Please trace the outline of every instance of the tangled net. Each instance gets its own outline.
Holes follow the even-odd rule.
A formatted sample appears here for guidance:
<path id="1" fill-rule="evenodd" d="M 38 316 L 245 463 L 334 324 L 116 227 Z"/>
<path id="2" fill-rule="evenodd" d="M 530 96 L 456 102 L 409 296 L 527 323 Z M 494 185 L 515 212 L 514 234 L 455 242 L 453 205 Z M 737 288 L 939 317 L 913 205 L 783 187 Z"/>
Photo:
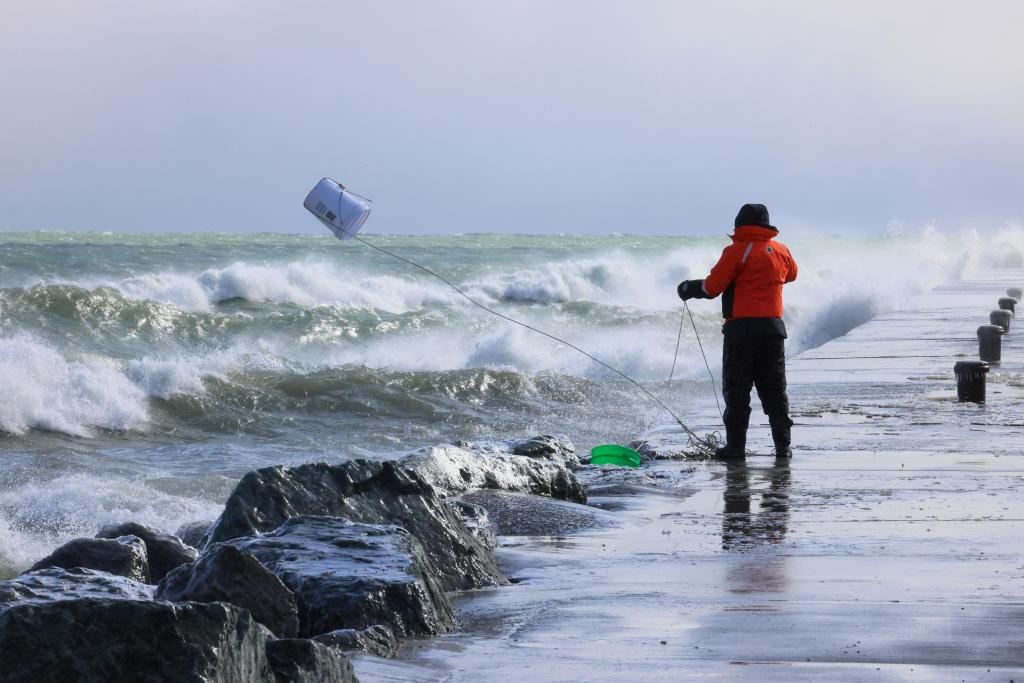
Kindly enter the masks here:
<path id="1" fill-rule="evenodd" d="M 716 431 L 707 433 L 703 436 L 699 435 L 680 422 L 687 436 L 687 446 L 683 449 L 683 453 L 689 457 L 704 459 L 711 459 L 715 454 L 716 449 L 724 445 L 720 432 Z"/>

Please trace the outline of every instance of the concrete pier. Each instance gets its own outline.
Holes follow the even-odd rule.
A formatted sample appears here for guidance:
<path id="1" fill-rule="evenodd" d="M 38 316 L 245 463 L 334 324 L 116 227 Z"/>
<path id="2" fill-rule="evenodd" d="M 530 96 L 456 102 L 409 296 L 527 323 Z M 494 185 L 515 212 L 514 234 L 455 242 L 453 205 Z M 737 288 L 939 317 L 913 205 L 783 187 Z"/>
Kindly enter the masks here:
<path id="1" fill-rule="evenodd" d="M 823 681 L 1024 681 L 1024 558 L 1024 337 L 1009 334 L 1003 341 L 1002 364 L 990 370 L 988 404 L 958 403 L 952 363 L 977 358 L 976 327 L 986 319 L 994 296 L 1021 280 L 1018 270 L 938 289 L 835 340 L 791 360 L 789 374 L 795 423 L 792 463 L 752 455 L 745 464 L 662 462 L 630 475 L 591 473 L 592 502 L 617 516 L 618 526 L 552 537 L 504 537 L 500 557 L 515 586 L 466 594 L 459 603 L 460 630 L 442 638 L 407 644 L 399 660 L 356 659 L 361 681 Z M 756 406 L 750 441 L 752 450 L 769 453 L 771 438 Z M 710 411 L 697 431 L 717 427 Z M 673 434 L 652 435 L 670 449 Z"/>

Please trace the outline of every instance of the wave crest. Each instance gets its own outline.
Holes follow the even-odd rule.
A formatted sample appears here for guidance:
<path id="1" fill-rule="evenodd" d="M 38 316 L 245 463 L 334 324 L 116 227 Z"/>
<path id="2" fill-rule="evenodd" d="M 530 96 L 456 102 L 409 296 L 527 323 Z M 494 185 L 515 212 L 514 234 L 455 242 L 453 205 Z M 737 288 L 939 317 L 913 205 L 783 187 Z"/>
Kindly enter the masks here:
<path id="1" fill-rule="evenodd" d="M 131 298 L 151 299 L 175 305 L 187 311 L 209 312 L 218 304 L 236 300 L 258 303 L 285 304 L 307 308 L 319 305 L 333 305 L 344 308 L 372 309 L 394 314 L 404 313 L 431 305 L 450 305 L 454 300 L 455 294 L 433 282 L 419 282 L 412 279 L 388 275 L 365 276 L 352 273 L 332 264 L 321 262 L 296 261 L 277 265 L 263 265 L 238 262 L 223 268 L 210 268 L 196 275 L 169 273 L 145 275 L 110 284 Z"/>
<path id="2" fill-rule="evenodd" d="M 89 436 L 94 428 L 124 431 L 138 427 L 148 419 L 145 392 L 123 375 L 112 360 L 89 356 L 78 360 L 67 360 L 53 348 L 28 335 L 18 335 L 0 340 L 0 431 L 20 435 L 31 429 L 57 431 L 76 436 Z"/>

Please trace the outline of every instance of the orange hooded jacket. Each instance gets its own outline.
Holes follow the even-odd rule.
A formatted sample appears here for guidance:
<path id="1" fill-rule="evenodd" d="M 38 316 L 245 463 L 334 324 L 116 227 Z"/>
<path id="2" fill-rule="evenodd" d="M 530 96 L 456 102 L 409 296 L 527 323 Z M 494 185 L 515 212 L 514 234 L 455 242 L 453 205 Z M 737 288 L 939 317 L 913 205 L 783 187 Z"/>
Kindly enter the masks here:
<path id="1" fill-rule="evenodd" d="M 723 316 L 727 321 L 740 318 L 783 318 L 782 286 L 797 278 L 797 266 L 787 247 L 774 239 L 778 234 L 778 230 L 754 225 L 745 225 L 737 228 L 731 238 L 734 242 L 724 249 L 722 255 L 703 283 L 703 291 L 712 298 L 722 294 Z"/>

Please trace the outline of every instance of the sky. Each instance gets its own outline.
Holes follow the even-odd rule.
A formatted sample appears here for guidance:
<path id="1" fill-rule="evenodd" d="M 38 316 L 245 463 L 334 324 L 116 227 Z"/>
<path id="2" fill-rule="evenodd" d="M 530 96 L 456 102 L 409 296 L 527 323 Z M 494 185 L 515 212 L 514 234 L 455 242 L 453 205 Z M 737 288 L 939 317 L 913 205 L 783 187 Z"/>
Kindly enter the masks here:
<path id="1" fill-rule="evenodd" d="M 808 1 L 625 2 L 605 0 L 268 1 L 11 0 L 0 11 L 0 230 L 202 231 L 319 233 L 324 230 L 300 205 L 308 190 L 326 175 L 375 201 L 366 231 L 382 233 L 623 233 L 699 235 L 729 231 L 740 203 L 765 202 L 781 230 L 884 232 L 893 225 L 992 228 L 1024 220 L 1024 2 Z"/>

